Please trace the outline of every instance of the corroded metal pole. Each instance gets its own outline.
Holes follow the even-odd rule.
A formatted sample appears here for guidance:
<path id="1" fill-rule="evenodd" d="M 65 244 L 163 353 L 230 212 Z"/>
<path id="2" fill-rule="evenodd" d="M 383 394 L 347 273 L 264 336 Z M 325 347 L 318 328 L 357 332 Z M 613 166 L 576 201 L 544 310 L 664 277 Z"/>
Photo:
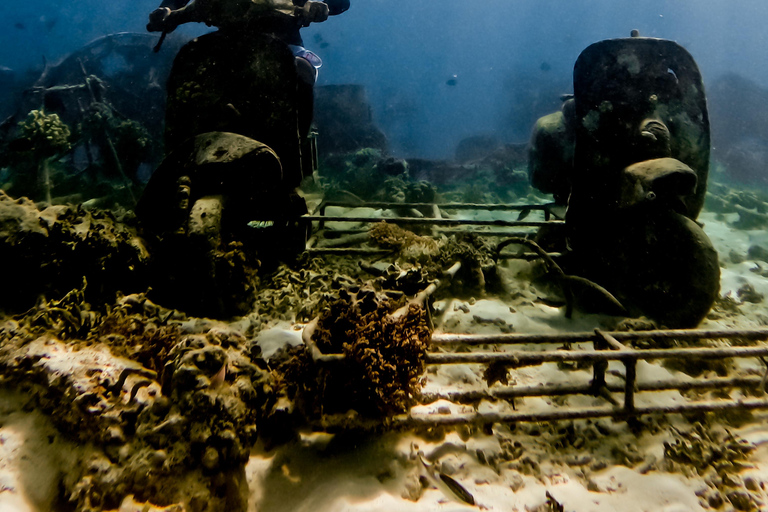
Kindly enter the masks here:
<path id="1" fill-rule="evenodd" d="M 301 220 L 321 222 L 325 223 L 332 222 L 353 222 L 364 223 L 385 222 L 395 224 L 427 225 L 444 226 L 474 225 L 483 226 L 512 227 L 538 227 L 564 224 L 564 221 L 523 221 L 489 220 L 453 219 L 416 218 L 418 217 L 364 217 L 342 216 L 302 215 Z"/>
<path id="2" fill-rule="evenodd" d="M 418 400 L 422 403 L 429 403 L 439 400 L 445 400 L 461 403 L 475 403 L 484 399 L 493 400 L 540 396 L 559 396 L 573 394 L 591 394 L 592 388 L 587 382 L 583 384 L 550 384 L 526 386 L 505 386 L 467 391 L 455 390 L 440 392 L 426 392 L 419 395 Z M 709 389 L 721 389 L 733 387 L 739 387 L 755 389 L 760 386 L 762 378 L 757 376 L 747 376 L 743 377 L 681 380 L 673 379 L 636 384 L 634 388 L 636 392 L 648 392 L 678 390 L 682 391 L 696 389 L 702 390 Z M 607 382 L 604 387 L 610 392 L 618 393 L 625 392 L 625 383 Z"/>
<path id="3" fill-rule="evenodd" d="M 697 357 L 695 358 L 709 359 L 733 357 L 751 357 L 768 356 L 768 346 L 752 347 L 683 348 L 673 349 L 648 349 L 629 351 L 610 351 L 600 350 L 566 351 L 562 350 L 527 353 L 516 352 L 512 353 L 495 352 L 489 353 L 428 353 L 426 359 L 426 364 L 477 364 L 506 363 L 512 365 L 535 365 L 550 362 L 573 361 L 617 361 L 634 358 L 640 360 Z"/>
<path id="4" fill-rule="evenodd" d="M 545 343 L 560 343 L 591 342 L 595 334 L 591 332 L 579 332 L 581 333 L 541 334 L 503 333 L 493 334 L 469 334 L 435 333 L 432 337 L 432 344 L 452 344 L 456 343 L 470 345 Z M 768 339 L 768 327 L 759 329 L 733 330 L 703 330 L 693 329 L 620 332 L 613 332 L 607 333 L 619 341 L 628 341 L 651 338 L 656 340 L 667 339 L 689 340 L 696 339 L 730 339 L 761 340 Z"/>
<path id="5" fill-rule="evenodd" d="M 609 407 L 581 408 L 533 412 L 444 414 L 402 414 L 383 420 L 359 418 L 353 418 L 348 415 L 325 416 L 312 426 L 330 432 L 334 432 L 354 430 L 371 431 L 387 428 L 442 427 L 470 424 L 478 425 L 499 423 L 542 422 L 609 417 L 624 419 L 650 414 L 675 414 L 697 412 L 710 412 L 730 410 L 753 410 L 768 409 L 768 401 L 755 399 L 730 402 L 713 401 L 667 406 L 650 406 L 636 407 L 630 415 L 623 408 Z"/>

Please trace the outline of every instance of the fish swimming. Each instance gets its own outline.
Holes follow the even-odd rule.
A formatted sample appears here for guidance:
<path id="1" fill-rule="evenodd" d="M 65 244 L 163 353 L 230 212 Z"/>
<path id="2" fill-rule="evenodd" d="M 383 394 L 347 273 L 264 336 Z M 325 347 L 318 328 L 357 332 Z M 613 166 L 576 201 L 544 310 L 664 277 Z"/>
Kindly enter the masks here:
<path id="1" fill-rule="evenodd" d="M 424 470 L 426 478 L 445 495 L 455 501 L 464 504 L 475 506 L 476 504 L 473 495 L 454 479 L 446 474 L 438 470 L 433 463 L 429 463 L 425 460 L 423 452 L 419 450 L 417 446 L 412 443 L 412 450 L 414 450 L 419 461 Z"/>

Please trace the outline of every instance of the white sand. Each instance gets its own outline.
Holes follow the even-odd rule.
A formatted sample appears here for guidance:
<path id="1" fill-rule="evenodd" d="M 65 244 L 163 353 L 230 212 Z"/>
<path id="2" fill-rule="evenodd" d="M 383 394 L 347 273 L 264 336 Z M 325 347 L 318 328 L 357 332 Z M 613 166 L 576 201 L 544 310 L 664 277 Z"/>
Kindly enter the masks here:
<path id="1" fill-rule="evenodd" d="M 685 512 L 705 510 L 697 493 L 706 490 L 706 483 L 700 478 L 656 471 L 641 473 L 643 462 L 632 468 L 617 464 L 594 470 L 580 464 L 549 463 L 550 437 L 521 435 L 496 426 L 492 437 L 476 432 L 464 441 L 454 432 L 434 444 L 409 433 L 393 433 L 362 441 L 326 440 L 316 447 L 308 440 L 284 446 L 266 455 L 256 450 L 246 470 L 252 491 L 251 512 L 303 511 L 324 512 L 444 511 L 477 509 L 453 502 L 435 488 L 419 491 L 419 465 L 412 456 L 411 442 L 417 443 L 431 461 L 438 462 L 444 470 L 473 494 L 481 509 L 504 511 L 529 511 L 545 505 L 547 491 L 570 512 Z M 441 328 L 448 332 L 495 333 L 503 323 L 518 332 L 546 333 L 588 331 L 600 326 L 605 317 L 575 313 L 573 319 L 564 319 L 563 310 L 536 303 L 537 291 L 521 280 L 517 299 L 511 305 L 494 299 L 473 301 L 445 300 L 436 304 L 443 312 Z M 722 258 L 722 295 L 737 298 L 737 290 L 747 283 L 768 297 L 768 279 L 750 271 L 757 262 L 732 263 L 727 255 L 733 250 L 745 256 L 749 246 L 758 243 L 768 248 L 768 234 L 761 231 L 738 231 L 705 212 L 700 219 Z M 636 438 L 621 421 L 599 420 L 616 432 L 605 438 L 605 443 L 632 449 L 649 462 L 664 459 L 663 443 L 673 441 L 667 428 L 657 434 L 644 433 Z M 482 368 L 455 364 L 428 371 L 425 391 L 483 388 Z M 768 427 L 761 412 L 754 423 L 731 430 L 758 445 L 750 460 L 756 466 L 742 473 L 764 486 L 768 483 Z M 520 441 L 523 451 L 539 460 L 540 470 L 537 475 L 526 475 L 508 467 L 483 464 L 476 453 L 479 447 L 485 459 L 499 450 L 499 438 Z M 509 375 L 519 385 L 578 381 L 589 382 L 590 370 L 563 372 L 550 364 L 514 370 Z M 753 304 L 741 304 L 742 315 L 705 321 L 701 327 L 755 327 L 766 324 L 765 303 Z M 565 406 L 594 406 L 605 402 L 590 396 L 571 396 L 564 400 L 529 398 L 518 402 L 518 410 L 545 410 Z M 644 381 L 686 377 L 671 371 L 655 363 L 639 362 L 638 378 Z M 666 405 L 687 400 L 677 391 L 638 394 L 637 405 Z M 474 408 L 442 401 L 417 408 L 419 412 L 446 413 L 471 412 Z M 691 425 L 677 415 L 668 419 L 685 432 Z M 513 280 L 518 264 L 510 263 L 504 273 Z M 601 454 L 586 451 L 575 458 L 599 458 Z M 503 407 L 482 402 L 478 410 Z M 623 365 L 615 363 L 609 368 L 623 374 Z M 768 495 L 761 489 L 762 501 L 768 505 Z"/>
<path id="2" fill-rule="evenodd" d="M 624 423 L 603 419 L 600 426 L 611 431 L 597 447 L 559 452 L 553 448 L 554 436 L 544 425 L 539 433 L 519 427 L 513 432 L 501 424 L 494 427 L 492 435 L 480 432 L 451 432 L 439 440 L 430 441 L 407 432 L 391 433 L 366 439 L 305 433 L 300 440 L 266 453 L 257 446 L 246 468 L 250 489 L 250 512 L 324 512 L 457 511 L 478 509 L 452 501 L 436 488 L 423 489 L 418 479 L 422 471 L 410 447 L 415 442 L 428 458 L 472 493 L 481 510 L 529 512 L 545 505 L 547 491 L 570 512 L 683 512 L 704 510 L 697 494 L 707 487 L 700 477 L 653 471 L 642 473 L 643 461 L 631 467 L 609 464 L 603 467 L 589 463 L 616 449 L 627 450 L 650 462 L 664 458 L 663 442 L 672 440 L 668 429 L 634 436 Z M 7 390 L 0 393 L 0 512 L 49 511 L 62 474 L 70 465 L 76 447 L 67 446 L 41 413 L 23 411 L 23 395 Z M 451 332 L 485 333 L 498 332 L 502 324 L 519 332 L 589 331 L 599 326 L 604 317 L 576 313 L 571 321 L 563 317 L 563 310 L 536 303 L 537 291 L 524 281 L 519 282 L 520 293 L 512 305 L 489 299 L 473 301 L 445 300 L 437 305 L 446 311 L 441 328 Z M 758 262 L 732 263 L 727 255 L 733 250 L 743 255 L 756 242 L 768 247 L 768 233 L 735 230 L 706 212 L 701 218 L 722 259 L 722 294 L 736 298 L 736 291 L 747 282 L 768 297 L 768 279 L 750 271 Z M 482 368 L 456 364 L 427 372 L 426 391 L 483 388 Z M 757 446 L 750 460 L 755 465 L 740 476 L 750 477 L 764 487 L 768 484 L 768 430 L 763 413 L 758 421 L 731 430 Z M 518 384 L 588 381 L 591 373 L 586 370 L 564 372 L 549 364 L 513 370 L 509 376 Z M 741 305 L 741 315 L 705 321 L 703 327 L 753 327 L 768 324 L 764 303 Z M 593 406 L 602 402 L 594 397 L 574 396 L 565 399 L 533 398 L 517 401 L 518 410 L 549 410 L 555 407 Z M 267 358 L 282 345 L 299 343 L 300 333 L 288 325 L 261 333 L 258 340 Z M 514 462 L 494 463 L 504 444 L 517 442 L 523 454 L 516 462 L 529 458 L 538 468 L 530 473 Z M 648 380 L 682 376 L 655 364 L 643 362 L 638 365 L 639 378 Z M 686 399 L 677 391 L 638 396 L 638 404 L 667 404 Z M 472 407 L 439 401 L 419 409 L 437 414 L 473 411 Z M 509 404 L 482 403 L 479 410 L 510 408 Z M 668 420 L 684 431 L 691 426 L 678 416 Z M 519 269 L 511 262 L 505 272 L 511 280 Z M 765 489 L 757 492 L 768 505 Z M 609 367 L 622 373 L 621 363 Z"/>
<path id="3" fill-rule="evenodd" d="M 47 417 L 38 411 L 28 411 L 25 407 L 28 397 L 22 393 L 0 388 L 0 512 L 37 512 L 50 511 L 59 491 L 58 485 L 62 474 L 74 465 L 73 454 L 78 451 L 71 443 L 65 442 Z"/>

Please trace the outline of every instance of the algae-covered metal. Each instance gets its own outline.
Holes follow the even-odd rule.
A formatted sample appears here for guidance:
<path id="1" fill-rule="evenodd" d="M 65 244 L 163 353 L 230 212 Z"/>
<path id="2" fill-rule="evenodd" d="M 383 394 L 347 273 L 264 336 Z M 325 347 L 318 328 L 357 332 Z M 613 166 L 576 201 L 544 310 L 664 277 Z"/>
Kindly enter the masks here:
<path id="1" fill-rule="evenodd" d="M 621 300 L 636 315 L 647 315 L 667 326 L 684 327 L 697 325 L 712 306 L 719 290 L 719 269 L 717 253 L 696 219 L 704 203 L 709 165 L 710 129 L 702 77 L 694 60 L 685 49 L 673 41 L 636 37 L 600 41 L 585 49 L 574 64 L 574 95 L 565 97 L 562 111 L 539 119 L 532 137 L 529 175 L 534 186 L 555 196 L 556 203 L 567 205 L 566 221 L 568 254 L 563 262 L 569 273 L 581 275 L 599 283 Z"/>

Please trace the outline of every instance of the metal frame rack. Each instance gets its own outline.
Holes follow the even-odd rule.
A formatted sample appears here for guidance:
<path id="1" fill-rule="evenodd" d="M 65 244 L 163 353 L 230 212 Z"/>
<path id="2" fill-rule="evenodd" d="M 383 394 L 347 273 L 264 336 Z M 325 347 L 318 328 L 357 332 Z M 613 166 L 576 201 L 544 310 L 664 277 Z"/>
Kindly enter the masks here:
<path id="1" fill-rule="evenodd" d="M 592 380 L 587 384 L 542 384 L 530 386 L 500 386 L 469 391 L 448 391 L 436 393 L 423 393 L 415 398 L 422 405 L 442 399 L 461 404 L 476 404 L 482 400 L 514 402 L 514 398 L 533 397 L 554 397 L 566 395 L 591 395 L 604 398 L 608 405 L 576 408 L 565 406 L 531 412 L 516 410 L 507 413 L 479 412 L 448 414 L 411 412 L 389 418 L 386 423 L 392 428 L 455 426 L 465 424 L 480 425 L 498 423 L 537 422 L 609 417 L 631 421 L 644 415 L 658 413 L 664 414 L 768 409 L 768 399 L 765 395 L 768 378 L 768 365 L 762 375 L 745 375 L 736 377 L 698 378 L 673 378 L 666 380 L 639 380 L 636 371 L 638 361 L 667 359 L 688 360 L 734 358 L 759 358 L 765 365 L 768 354 L 768 344 L 762 343 L 752 346 L 722 347 L 695 347 L 660 349 L 633 349 L 624 343 L 639 339 L 695 341 L 736 339 L 755 342 L 768 339 L 768 328 L 740 330 L 657 330 L 653 331 L 574 333 L 552 335 L 516 334 L 474 335 L 437 333 L 432 336 L 432 349 L 450 346 L 485 346 L 486 350 L 463 352 L 428 352 L 426 359 L 427 365 L 470 364 L 507 364 L 511 367 L 531 366 L 555 362 L 578 362 L 592 364 Z M 713 390 L 741 388 L 763 397 L 696 401 L 666 406 L 652 405 L 636 406 L 637 394 L 662 391 Z M 319 424 L 327 431 L 350 429 L 378 429 L 381 422 L 337 416 L 325 416 Z M 488 346 L 560 344 L 591 343 L 593 349 L 536 351 L 522 350 L 503 352 L 488 350 Z M 609 382 L 606 376 L 609 361 L 619 361 L 624 365 L 625 374 Z M 610 393 L 623 393 L 623 402 L 617 402 Z"/>
<path id="2" fill-rule="evenodd" d="M 540 365 L 546 363 L 584 363 L 592 366 L 592 379 L 586 384 L 542 384 L 530 386 L 498 386 L 468 391 L 450 391 L 422 394 L 416 398 L 420 404 L 428 404 L 442 398 L 456 403 L 475 404 L 482 400 L 514 402 L 515 397 L 553 397 L 567 395 L 592 395 L 606 399 L 606 405 L 583 408 L 559 407 L 544 411 L 530 412 L 516 409 L 509 413 L 479 412 L 456 414 L 427 414 L 411 412 L 386 419 L 390 427 L 435 427 L 456 425 L 551 421 L 609 417 L 631 420 L 652 413 L 686 413 L 720 411 L 731 409 L 749 410 L 768 409 L 768 400 L 765 396 L 768 373 L 768 344 L 759 342 L 768 339 L 768 328 L 739 330 L 663 330 L 628 332 L 596 332 L 548 335 L 536 334 L 510 334 L 478 335 L 435 333 L 432 338 L 432 349 L 444 350 L 426 354 L 426 365 L 477 364 L 496 364 L 511 368 Z M 351 203 L 327 201 L 320 204 L 313 214 L 304 216 L 306 220 L 319 223 L 319 234 L 323 233 L 324 224 L 331 221 L 370 223 L 384 221 L 395 224 L 424 225 L 441 228 L 458 226 L 535 227 L 564 225 L 563 221 L 552 214 L 551 205 L 449 204 Z M 662 381 L 644 381 L 637 378 L 637 361 L 673 359 L 684 361 L 722 358 L 757 358 L 767 367 L 764 373 L 733 377 L 670 379 Z M 735 387 L 746 389 L 762 398 L 744 398 L 697 401 L 666 406 L 636 404 L 637 395 L 646 392 L 731 389 Z M 443 218 L 442 210 L 463 210 L 527 211 L 538 210 L 544 213 L 545 221 L 467 220 Z M 375 218 L 325 215 L 328 206 L 384 208 L 404 210 L 431 209 L 434 218 L 417 217 Z M 312 254 L 382 254 L 390 251 L 340 246 L 363 243 L 367 238 L 367 231 L 342 232 L 342 237 L 325 247 L 315 247 L 319 236 L 312 237 L 306 246 Z M 734 340 L 754 342 L 754 346 L 741 346 L 635 349 L 625 344 L 638 339 L 698 342 L 705 340 Z M 381 422 L 326 415 L 318 426 L 330 431 L 338 429 L 373 429 L 381 427 Z M 500 346 L 562 344 L 567 345 L 591 343 L 593 349 L 521 350 L 499 351 Z M 616 378 L 607 379 L 607 369 L 610 361 L 617 361 L 624 365 L 624 374 Z M 511 231 L 471 230 L 480 235 L 506 237 L 525 236 Z M 483 351 L 443 351 L 457 347 L 486 347 Z M 543 256 L 534 252 L 506 256 L 530 259 Z M 621 393 L 624 401 L 620 402 L 613 397 L 613 393 Z"/>
<path id="3" fill-rule="evenodd" d="M 311 214 L 302 216 L 302 220 L 318 224 L 318 232 L 307 241 L 306 251 L 312 254 L 364 254 L 373 255 L 390 253 L 390 250 L 353 247 L 348 246 L 359 244 L 367 240 L 367 231 L 355 230 L 334 230 L 330 232 L 324 228 L 327 222 L 371 223 L 384 222 L 399 225 L 430 226 L 442 232 L 457 232 L 450 229 L 460 226 L 474 226 L 488 228 L 537 228 L 545 226 L 565 225 L 556 213 L 553 204 L 535 205 L 486 204 L 468 203 L 411 203 L 369 202 L 353 203 L 341 201 L 322 201 Z M 457 210 L 516 211 L 523 213 L 534 211 L 542 211 L 545 221 L 474 220 L 447 218 L 444 212 Z M 327 216 L 327 207 L 334 207 L 369 208 L 408 211 L 410 216 L 378 218 L 350 216 Z M 471 231 L 482 236 L 520 236 L 526 233 L 483 229 Z M 432 217 L 425 217 L 419 209 L 430 210 Z M 520 255 L 519 257 L 529 258 L 533 255 Z M 331 233 L 338 238 L 327 238 Z"/>

